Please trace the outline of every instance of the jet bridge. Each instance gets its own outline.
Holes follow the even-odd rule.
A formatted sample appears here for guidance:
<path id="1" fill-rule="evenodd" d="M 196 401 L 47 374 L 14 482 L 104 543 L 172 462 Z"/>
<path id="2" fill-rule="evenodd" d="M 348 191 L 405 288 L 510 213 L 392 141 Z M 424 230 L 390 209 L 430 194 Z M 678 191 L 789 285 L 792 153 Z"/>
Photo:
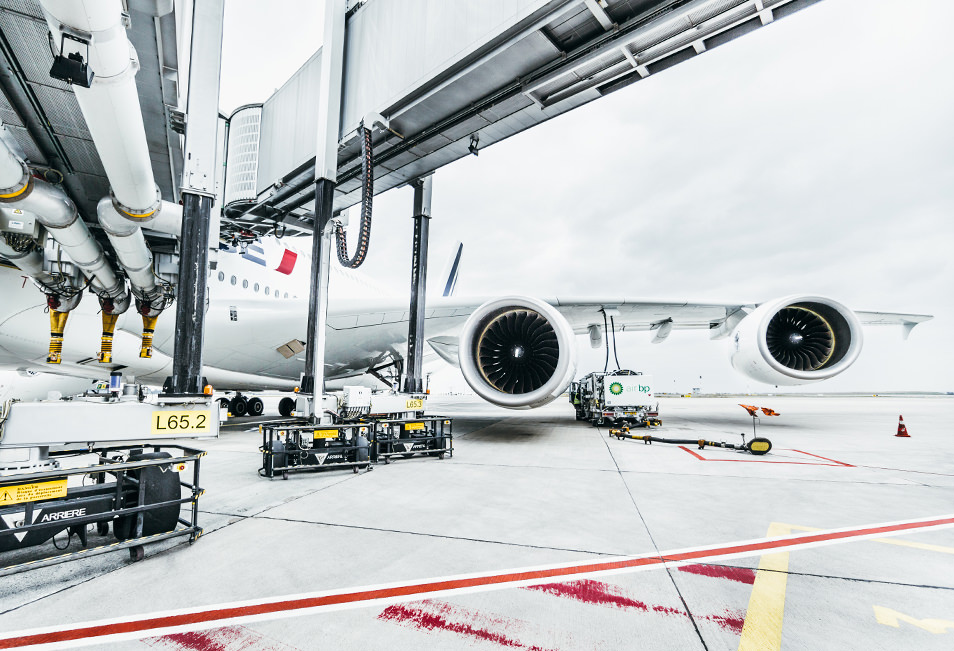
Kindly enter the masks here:
<path id="1" fill-rule="evenodd" d="M 818 0 L 515 0 L 504 3 L 449 3 L 442 0 L 352 1 L 348 3 L 335 188 L 332 208 L 336 212 L 360 202 L 361 150 L 358 128 L 365 116 L 374 112 L 388 119 L 390 129 L 373 133 L 375 194 L 398 187 L 526 129 L 658 73 L 803 8 Z M 291 79 L 260 107 L 241 110 L 243 128 L 231 132 L 229 140 L 243 139 L 242 148 L 257 165 L 243 167 L 244 175 L 230 169 L 224 193 L 229 197 L 223 229 L 264 235 L 277 227 L 300 233 L 311 229 L 315 174 L 322 51 L 318 50 Z M 260 125 L 257 142 L 249 143 L 249 112 Z"/>

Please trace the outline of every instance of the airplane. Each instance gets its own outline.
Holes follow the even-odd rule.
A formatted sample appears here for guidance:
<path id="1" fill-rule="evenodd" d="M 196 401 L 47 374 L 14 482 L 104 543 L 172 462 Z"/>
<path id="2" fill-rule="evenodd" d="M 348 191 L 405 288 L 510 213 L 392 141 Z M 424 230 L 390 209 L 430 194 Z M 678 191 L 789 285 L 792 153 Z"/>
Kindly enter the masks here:
<path id="1" fill-rule="evenodd" d="M 728 339 L 731 365 L 748 378 L 772 385 L 806 384 L 830 378 L 848 369 L 862 351 L 862 325 L 901 325 L 906 336 L 915 325 L 932 318 L 928 315 L 854 311 L 830 298 L 809 294 L 782 297 L 760 303 L 720 303 L 644 300 L 620 297 L 463 297 L 452 295 L 458 267 L 455 263 L 441 283 L 445 295 L 426 300 L 425 339 L 442 360 L 458 366 L 473 392 L 491 403 L 516 410 L 543 406 L 563 393 L 576 374 L 576 336 L 587 334 L 596 347 L 608 331 L 650 331 L 656 343 L 664 341 L 674 329 L 707 329 L 712 339 Z M 223 247 L 211 257 L 204 354 L 204 375 L 217 390 L 294 390 L 303 372 L 311 256 L 298 238 L 269 236 L 243 246 Z M 380 377 L 383 370 L 400 371 L 407 340 L 408 299 L 384 295 L 359 273 L 332 264 L 325 372 L 329 384 L 371 373 Z M 69 314 L 58 373 L 97 380 L 116 369 L 142 383 L 160 385 L 170 373 L 175 322 L 171 309 L 156 325 L 151 358 L 141 358 L 141 321 L 133 309 L 119 316 L 110 364 L 99 363 L 95 349 L 102 329 L 96 299 L 88 298 Z M 0 367 L 48 372 L 47 300 L 19 269 L 0 266 Z M 290 397 L 279 404 L 280 414 L 290 415 L 294 402 Z"/>

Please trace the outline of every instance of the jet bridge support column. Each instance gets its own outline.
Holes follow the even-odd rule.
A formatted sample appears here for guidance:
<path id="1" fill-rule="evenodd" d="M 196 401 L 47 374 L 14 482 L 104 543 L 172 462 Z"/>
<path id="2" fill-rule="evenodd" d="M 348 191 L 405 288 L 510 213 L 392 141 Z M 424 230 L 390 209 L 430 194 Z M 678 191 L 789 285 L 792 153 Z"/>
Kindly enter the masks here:
<path id="1" fill-rule="evenodd" d="M 327 0 L 325 4 L 324 25 L 317 127 L 315 209 L 310 294 L 306 346 L 306 366 L 301 389 L 307 405 L 305 414 L 313 424 L 320 422 L 323 415 L 322 399 L 324 384 L 324 367 L 331 243 L 331 220 L 333 216 L 333 202 L 337 176 L 337 154 L 340 135 L 340 114 L 343 76 L 346 0 Z"/>
<path id="2" fill-rule="evenodd" d="M 185 149 L 181 198 L 183 205 L 181 236 L 179 244 L 179 272 L 172 376 L 169 381 L 168 392 L 174 394 L 199 394 L 203 392 L 202 365 L 206 302 L 210 220 L 215 193 L 219 88 L 224 10 L 224 0 L 207 0 L 195 5 L 193 20 Z"/>
<path id="3" fill-rule="evenodd" d="M 432 189 L 432 174 L 411 183 L 414 190 L 414 228 L 411 275 L 411 292 L 408 337 L 408 347 L 405 382 L 403 389 L 407 393 L 423 392 L 423 384 L 422 361 L 423 357 L 426 281 L 429 229 Z"/>

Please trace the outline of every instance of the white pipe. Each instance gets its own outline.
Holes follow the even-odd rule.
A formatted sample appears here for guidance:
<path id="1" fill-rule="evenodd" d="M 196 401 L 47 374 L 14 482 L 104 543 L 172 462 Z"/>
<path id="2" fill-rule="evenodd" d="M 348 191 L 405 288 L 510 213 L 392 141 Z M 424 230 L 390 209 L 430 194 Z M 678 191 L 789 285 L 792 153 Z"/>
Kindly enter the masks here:
<path id="1" fill-rule="evenodd" d="M 89 277 L 96 293 L 117 299 L 126 296 L 125 284 L 116 274 L 106 259 L 102 250 L 79 215 L 75 206 L 62 189 L 27 175 L 27 179 L 18 186 L 7 186 L 0 194 L 6 195 L 4 200 L 36 215 L 36 219 L 45 227 L 77 266 Z M 10 149 L 6 142 L 0 137 L 0 181 L 22 175 L 27 166 Z"/>
<path id="2" fill-rule="evenodd" d="M 122 19 L 122 0 L 41 0 L 42 5 L 56 48 L 59 48 L 64 27 L 93 34 L 88 49 L 88 63 L 95 76 L 90 89 L 73 85 L 73 90 L 105 169 L 118 210 L 129 218 L 139 222 L 149 219 L 158 207 L 159 192 L 154 180 L 135 79 L 138 64 L 133 47 L 127 39 Z M 86 58 L 86 47 L 66 39 L 64 49 L 68 52 L 78 51 Z"/>
<path id="3" fill-rule="evenodd" d="M 107 235 L 119 260 L 126 272 L 135 295 L 141 300 L 147 302 L 154 298 L 158 298 L 157 286 L 155 280 L 152 255 L 145 241 L 141 228 L 120 214 L 109 197 L 105 197 L 97 204 L 97 215 L 100 223 Z"/>

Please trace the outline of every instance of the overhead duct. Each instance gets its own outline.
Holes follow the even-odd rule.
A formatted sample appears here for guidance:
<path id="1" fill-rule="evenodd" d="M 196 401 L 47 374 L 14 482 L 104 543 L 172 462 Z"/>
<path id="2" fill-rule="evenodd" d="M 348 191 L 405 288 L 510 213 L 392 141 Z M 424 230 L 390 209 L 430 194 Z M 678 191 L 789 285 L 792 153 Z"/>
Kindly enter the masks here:
<path id="1" fill-rule="evenodd" d="M 163 206 L 159 189 L 155 183 L 135 79 L 139 66 L 134 48 L 126 37 L 122 0 L 40 0 L 55 44 L 63 44 L 63 49 L 78 49 L 79 57 L 85 52 L 95 77 L 89 88 L 74 87 L 74 92 L 110 183 L 110 196 L 99 203 L 97 214 L 122 266 L 127 272 L 143 323 L 143 340 L 142 357 L 151 357 L 151 337 L 158 316 L 168 305 L 167 295 L 157 286 L 152 266 L 152 255 L 139 227 L 155 221 Z M 161 14 L 169 3 L 155 2 L 154 13 Z M 178 231 L 163 220 L 163 232 Z M 74 46 L 78 37 L 81 42 L 78 48 Z M 77 55 L 73 51 L 61 55 Z M 171 209 L 166 215 L 176 215 Z"/>
<path id="2" fill-rule="evenodd" d="M 33 214 L 72 261 L 89 279 L 94 292 L 98 295 L 102 309 L 105 330 L 107 316 L 113 320 L 128 309 L 130 299 L 125 284 L 106 259 L 103 251 L 78 213 L 76 207 L 62 189 L 32 177 L 26 163 L 10 147 L 5 138 L 0 137 L 0 201 L 16 205 Z M 52 340 L 48 363 L 59 363 L 63 329 L 68 314 L 79 302 L 82 293 L 74 288 L 69 291 L 57 287 L 52 278 L 42 267 L 43 257 L 38 253 L 32 256 L 19 256 L 11 261 L 20 268 L 26 271 L 42 285 L 47 296 L 52 319 L 57 327 L 52 328 L 53 338 L 58 340 L 56 346 Z"/>

